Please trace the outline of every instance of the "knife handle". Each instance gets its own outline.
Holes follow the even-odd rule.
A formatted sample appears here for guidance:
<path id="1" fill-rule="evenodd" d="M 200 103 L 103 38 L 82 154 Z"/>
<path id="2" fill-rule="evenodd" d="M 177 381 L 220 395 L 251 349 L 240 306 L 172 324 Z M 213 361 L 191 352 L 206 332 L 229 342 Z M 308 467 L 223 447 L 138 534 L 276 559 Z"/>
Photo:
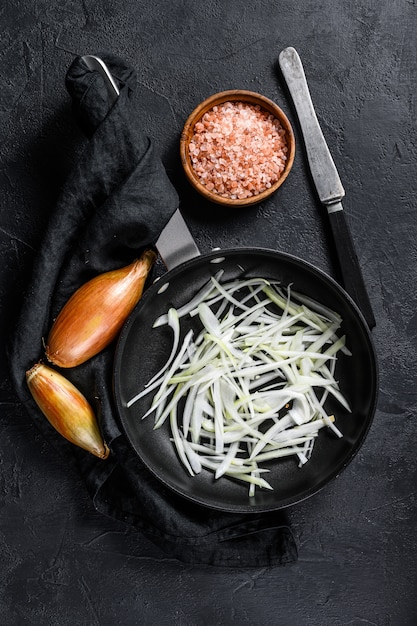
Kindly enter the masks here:
<path id="1" fill-rule="evenodd" d="M 361 311 L 368 325 L 372 330 L 376 323 L 369 298 L 364 281 L 352 238 L 346 219 L 344 211 L 341 207 L 341 203 L 337 203 L 333 211 L 331 205 L 328 210 L 329 221 L 337 247 L 337 252 L 343 284 L 345 289 L 355 302 Z"/>

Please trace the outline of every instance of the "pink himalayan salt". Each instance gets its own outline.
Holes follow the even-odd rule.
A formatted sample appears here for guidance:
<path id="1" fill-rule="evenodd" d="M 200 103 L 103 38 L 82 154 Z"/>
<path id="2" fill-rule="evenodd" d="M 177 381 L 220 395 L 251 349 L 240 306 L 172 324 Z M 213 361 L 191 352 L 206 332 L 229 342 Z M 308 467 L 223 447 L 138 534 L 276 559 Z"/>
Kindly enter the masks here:
<path id="1" fill-rule="evenodd" d="M 201 183 L 210 191 L 225 198 L 236 199 L 244 199 L 257 195 L 270 188 L 280 177 L 285 167 L 288 151 L 285 131 L 277 118 L 259 106 L 241 102 L 227 102 L 215 106 L 203 115 L 200 121 L 195 124 L 194 133 L 189 144 L 189 150 L 192 166 Z"/>

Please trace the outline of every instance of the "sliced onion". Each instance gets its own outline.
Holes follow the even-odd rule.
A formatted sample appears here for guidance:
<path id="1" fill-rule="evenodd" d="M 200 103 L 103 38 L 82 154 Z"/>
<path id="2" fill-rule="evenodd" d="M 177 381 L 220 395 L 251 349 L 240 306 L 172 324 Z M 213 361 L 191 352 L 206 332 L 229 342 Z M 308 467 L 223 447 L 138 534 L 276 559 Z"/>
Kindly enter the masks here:
<path id="1" fill-rule="evenodd" d="M 198 474 L 203 467 L 213 472 L 216 480 L 223 476 L 249 483 L 249 496 L 254 496 L 256 488 L 273 489 L 261 474 L 268 470 L 258 464 L 294 456 L 300 468 L 307 464 L 320 431 L 329 427 L 337 437 L 344 436 L 324 407 L 330 393 L 347 412 L 351 410 L 339 388 L 335 375 L 338 353 L 350 354 L 345 344 L 346 338 L 338 334 L 342 321 L 340 315 L 308 297 L 261 278 L 240 279 L 219 283 L 223 273 L 219 272 L 186 304 L 177 311 L 171 310 L 157 319 L 153 327 L 169 324 L 173 331 L 173 343 L 167 362 L 136 396 L 129 401 L 128 406 L 157 389 L 149 409 L 142 417 L 147 417 L 154 413 L 155 428 L 161 427 L 168 418 L 173 442 L 180 460 L 191 475 Z M 180 318 L 198 316 L 201 331 L 194 337 L 191 330 L 181 342 Z"/>

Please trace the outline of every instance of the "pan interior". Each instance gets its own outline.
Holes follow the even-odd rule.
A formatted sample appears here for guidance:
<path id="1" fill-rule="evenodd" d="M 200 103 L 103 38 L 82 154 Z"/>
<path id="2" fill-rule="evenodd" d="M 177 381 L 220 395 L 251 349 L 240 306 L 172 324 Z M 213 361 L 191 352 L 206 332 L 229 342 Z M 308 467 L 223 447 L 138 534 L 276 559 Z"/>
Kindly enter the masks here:
<path id="1" fill-rule="evenodd" d="M 117 346 L 114 373 L 114 385 L 115 399 L 122 427 L 135 452 L 155 476 L 174 491 L 202 505 L 231 512 L 260 512 L 282 508 L 300 501 L 316 493 L 345 467 L 360 447 L 369 429 L 375 410 L 377 390 L 377 368 L 372 340 L 364 319 L 350 298 L 331 278 L 309 264 L 293 256 L 268 250 L 243 248 L 238 250 L 225 250 L 196 258 L 170 271 L 148 289 L 125 325 Z M 206 470 L 195 476 L 190 476 L 179 460 L 171 441 L 168 422 L 155 431 L 153 414 L 142 420 L 151 403 L 153 393 L 146 396 L 127 409 L 127 403 L 165 363 L 172 344 L 172 332 L 168 327 L 152 328 L 155 320 L 172 306 L 178 308 L 192 298 L 195 294 L 220 268 L 224 270 L 223 280 L 239 277 L 260 277 L 279 281 L 285 287 L 291 284 L 294 289 L 330 307 L 341 314 L 343 321 L 342 331 L 346 334 L 351 356 L 342 355 L 338 358 L 336 376 L 342 392 L 350 403 L 352 414 L 346 411 L 329 398 L 326 405 L 328 412 L 337 414 L 337 426 L 345 435 L 339 439 L 328 429 L 323 429 L 318 438 L 311 458 L 302 468 L 298 467 L 297 459 L 290 457 L 268 463 L 268 481 L 274 487 L 273 492 L 257 489 L 255 497 L 249 498 L 248 487 L 225 477 L 215 481 L 212 473 Z M 181 322 L 184 335 L 194 322 L 184 319 Z"/>

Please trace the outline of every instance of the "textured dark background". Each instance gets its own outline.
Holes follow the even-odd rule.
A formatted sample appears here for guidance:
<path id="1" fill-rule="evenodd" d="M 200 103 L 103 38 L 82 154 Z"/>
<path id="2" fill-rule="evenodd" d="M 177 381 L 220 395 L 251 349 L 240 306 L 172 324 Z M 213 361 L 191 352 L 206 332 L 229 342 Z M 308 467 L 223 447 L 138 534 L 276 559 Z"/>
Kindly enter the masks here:
<path id="1" fill-rule="evenodd" d="M 17 401 L 10 384 L 5 356 L 1 358 L 0 517 L 0 622 L 6 626 L 43 625 L 229 625 L 410 626 L 417 623 L 416 504 L 417 362 L 416 263 L 417 259 L 416 166 L 417 5 L 414 0 L 353 1 L 349 3 L 309 0 L 285 3 L 280 0 L 168 0 L 149 2 L 142 0 L 36 0 L 3 0 L 0 12 L 0 284 L 1 346 L 5 343 L 47 221 L 61 187 L 85 143 L 72 118 L 63 78 L 75 55 L 107 50 L 123 57 L 136 68 L 141 90 L 135 100 L 139 122 L 154 137 L 169 173 L 180 194 L 185 216 L 203 252 L 217 246 L 254 244 L 294 253 L 337 277 L 325 216 L 317 203 L 310 181 L 297 123 L 276 65 L 279 52 L 288 45 L 295 46 L 303 60 L 314 103 L 347 193 L 344 204 L 377 319 L 374 335 L 380 367 L 380 392 L 377 413 L 368 438 L 350 466 L 320 494 L 288 511 L 299 547 L 299 561 L 293 566 L 273 569 L 231 570 L 189 566 L 168 558 L 141 535 L 96 513 L 78 476 L 66 467 L 64 459 L 44 440 Z M 278 102 L 293 121 L 298 143 L 293 172 L 275 197 L 255 209 L 226 213 L 201 202 L 190 190 L 181 171 L 178 154 L 178 135 L 188 114 L 203 98 L 230 87 L 259 91 Z"/>

